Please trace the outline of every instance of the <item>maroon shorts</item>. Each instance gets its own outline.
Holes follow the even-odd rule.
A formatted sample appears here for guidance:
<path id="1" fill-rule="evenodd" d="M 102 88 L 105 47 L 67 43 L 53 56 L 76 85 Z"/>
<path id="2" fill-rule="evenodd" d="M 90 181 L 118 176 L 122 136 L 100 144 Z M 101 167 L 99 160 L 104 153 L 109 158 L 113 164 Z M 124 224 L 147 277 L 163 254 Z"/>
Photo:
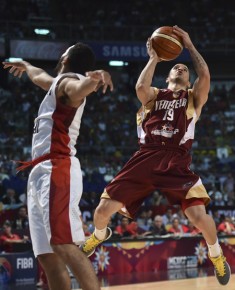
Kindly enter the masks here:
<path id="1" fill-rule="evenodd" d="M 204 204 L 208 204 L 210 199 L 198 175 L 192 172 L 189 168 L 191 161 L 191 155 L 187 152 L 183 150 L 174 148 L 151 149 L 142 148 L 133 155 L 133 156 L 116 176 L 111 183 L 108 184 L 101 198 L 110 198 L 123 203 L 127 211 L 127 215 L 134 217 L 147 196 L 155 190 L 160 190 L 166 197 L 171 205 L 177 204 L 181 205 L 183 210 L 192 205 Z"/>

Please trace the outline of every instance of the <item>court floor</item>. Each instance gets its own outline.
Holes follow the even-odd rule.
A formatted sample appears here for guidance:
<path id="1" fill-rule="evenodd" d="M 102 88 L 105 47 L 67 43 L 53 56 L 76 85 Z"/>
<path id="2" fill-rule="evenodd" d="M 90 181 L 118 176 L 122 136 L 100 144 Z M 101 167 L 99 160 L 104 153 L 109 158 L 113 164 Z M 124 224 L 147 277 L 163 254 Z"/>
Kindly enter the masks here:
<path id="1" fill-rule="evenodd" d="M 138 273 L 138 275 L 128 275 L 124 276 L 116 275 L 105 276 L 102 278 L 100 278 L 101 290 L 140 290 L 144 289 L 149 290 L 154 290 L 156 289 L 163 290 L 221 290 L 219 289 L 228 290 L 235 290 L 235 273 L 234 269 L 233 269 L 230 281 L 227 286 L 221 286 L 213 274 L 213 269 L 208 270 L 204 271 L 195 272 L 196 269 L 191 269 L 191 271 L 185 271 L 185 272 L 181 270 L 172 272 L 169 273 L 165 272 L 160 275 L 157 275 L 153 273 Z M 29 285 L 25 284 L 19 285 L 2 285 L 0 282 L 0 290 L 39 290 L 44 288 L 36 288 L 36 285 Z M 75 279 L 72 279 L 71 290 L 81 290 L 78 284 Z M 199 276 L 192 276 L 197 274 Z"/>
<path id="2" fill-rule="evenodd" d="M 102 290 L 140 290 L 144 289 L 151 290 L 161 289 L 166 290 L 189 290 L 187 289 L 194 290 L 222 290 L 220 289 L 227 290 L 234 290 L 235 288 L 235 274 L 233 274 L 230 281 L 227 285 L 223 286 L 219 284 L 214 276 L 195 278 L 185 279 L 179 280 L 165 281 L 146 283 L 137 284 L 129 285 L 122 285 L 114 286 L 102 287 Z"/>
<path id="3" fill-rule="evenodd" d="M 207 272 L 201 272 L 200 275 L 206 275 L 200 277 L 181 279 L 181 278 L 169 280 L 156 280 L 151 282 L 151 276 L 145 276 L 146 280 L 142 283 L 136 283 L 133 279 L 132 283 L 121 283 L 115 282 L 115 284 L 101 287 L 102 290 L 140 290 L 144 289 L 149 290 L 154 290 L 158 289 L 167 290 L 189 290 L 187 289 L 194 290 L 217 290 L 221 289 L 226 290 L 235 290 L 235 274 L 232 274 L 229 282 L 227 285 L 223 286 L 219 284 L 216 278 L 213 274 L 211 269 Z M 109 281 L 104 279 L 103 282 L 101 279 L 101 285 L 105 283 L 109 284 Z M 82 290 L 79 288 L 73 287 L 72 290 Z M 114 281 L 111 280 L 110 283 L 114 283 Z M 171 275 L 170 279 L 174 277 Z"/>

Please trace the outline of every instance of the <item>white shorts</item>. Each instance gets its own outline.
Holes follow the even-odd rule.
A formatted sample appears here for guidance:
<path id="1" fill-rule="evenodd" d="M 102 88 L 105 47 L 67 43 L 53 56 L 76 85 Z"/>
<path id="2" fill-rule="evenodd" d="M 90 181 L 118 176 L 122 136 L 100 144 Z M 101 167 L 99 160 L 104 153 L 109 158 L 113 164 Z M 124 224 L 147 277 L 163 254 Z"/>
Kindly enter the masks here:
<path id="1" fill-rule="evenodd" d="M 79 160 L 75 157 L 70 157 L 65 159 L 55 159 L 43 161 L 35 166 L 30 173 L 28 181 L 28 208 L 30 232 L 33 248 L 35 256 L 47 253 L 54 253 L 50 244 L 69 244 L 73 243 L 79 245 L 85 241 L 85 237 L 80 216 L 81 214 L 79 207 L 79 204 L 83 189 L 82 184 L 82 174 Z"/>

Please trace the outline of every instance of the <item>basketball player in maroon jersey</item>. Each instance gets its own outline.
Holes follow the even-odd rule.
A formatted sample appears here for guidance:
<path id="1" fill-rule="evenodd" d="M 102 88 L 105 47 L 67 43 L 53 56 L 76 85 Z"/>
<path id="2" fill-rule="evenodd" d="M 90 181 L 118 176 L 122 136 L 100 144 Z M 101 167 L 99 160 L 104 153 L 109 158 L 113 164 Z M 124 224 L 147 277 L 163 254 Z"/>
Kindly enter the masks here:
<path id="1" fill-rule="evenodd" d="M 215 274 L 220 284 L 224 285 L 228 283 L 230 276 L 230 268 L 218 242 L 216 227 L 212 217 L 206 213 L 205 206 L 209 203 L 210 199 L 201 181 L 200 177 L 190 170 L 191 157 L 189 151 L 193 142 L 195 125 L 207 100 L 210 87 L 210 74 L 207 64 L 194 46 L 187 32 L 175 26 L 173 32 L 182 37 L 185 48 L 189 51 L 197 76 L 196 80 L 190 90 L 189 73 L 188 67 L 183 64 L 176 64 L 170 71 L 166 81 L 169 86 L 165 89 L 159 89 L 151 86 L 154 73 L 157 65 L 161 61 L 152 47 L 151 38 L 147 42 L 147 48 L 149 60 L 139 77 L 136 86 L 136 94 L 143 105 L 137 114 L 137 125 L 140 148 L 106 188 L 101 197 L 101 201 L 95 211 L 94 216 L 95 231 L 83 246 L 83 250 L 88 256 L 92 254 L 97 246 L 111 235 L 111 230 L 106 226 L 112 214 L 118 212 L 129 217 L 134 218 L 144 199 L 155 190 L 159 189 L 164 193 L 171 204 L 180 204 L 186 216 L 202 233 L 207 243 L 209 250 L 209 256 L 215 268 Z"/>
<path id="2" fill-rule="evenodd" d="M 71 290 L 71 284 L 67 265 L 79 283 L 81 288 L 85 290 L 96 290 L 101 289 L 92 264 L 77 246 L 85 241 L 85 237 L 80 216 L 80 211 L 78 206 L 82 192 L 82 174 L 79 161 L 75 156 L 76 152 L 75 146 L 79 132 L 81 120 L 87 96 L 101 86 L 104 93 L 109 85 L 113 89 L 111 77 L 108 72 L 102 70 L 92 71 L 95 59 L 93 52 L 90 47 L 82 43 L 78 43 L 68 48 L 57 64 L 58 77 L 54 78 L 41 69 L 33 66 L 29 63 L 24 61 L 18 62 L 3 62 L 4 68 L 10 68 L 10 73 L 20 77 L 24 71 L 33 83 L 48 92 L 41 103 L 35 123 L 32 144 L 32 161 L 24 162 L 21 170 L 31 165 L 33 169 L 29 175 L 27 197 L 30 231 L 34 254 L 38 259 L 46 274 L 50 290 Z"/>

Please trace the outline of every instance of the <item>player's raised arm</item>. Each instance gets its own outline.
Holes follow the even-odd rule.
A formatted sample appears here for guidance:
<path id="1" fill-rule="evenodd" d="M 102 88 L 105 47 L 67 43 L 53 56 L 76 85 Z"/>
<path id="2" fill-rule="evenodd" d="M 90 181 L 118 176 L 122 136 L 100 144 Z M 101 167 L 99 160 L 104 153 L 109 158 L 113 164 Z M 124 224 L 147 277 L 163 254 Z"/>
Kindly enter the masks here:
<path id="1" fill-rule="evenodd" d="M 197 110 L 197 114 L 200 115 L 200 112 L 202 107 L 206 102 L 208 98 L 208 95 L 210 87 L 210 74 L 209 69 L 205 61 L 201 55 L 197 50 L 193 44 L 187 32 L 177 26 L 174 26 L 174 32 L 181 36 L 183 40 L 185 48 L 187 48 L 188 49 L 196 72 L 198 77 L 197 78 L 194 84 L 192 89 L 194 97 L 194 101 L 195 109 Z"/>
<path id="2" fill-rule="evenodd" d="M 15 77 L 19 77 L 20 78 L 24 72 L 26 72 L 31 81 L 38 86 L 47 91 L 50 87 L 52 83 L 53 79 L 53 77 L 46 73 L 43 69 L 36 67 L 25 61 L 21 61 L 9 62 L 5 61 L 4 63 L 3 61 L 3 68 L 6 69 L 10 68 L 9 72 L 13 74 Z"/>
<path id="3" fill-rule="evenodd" d="M 97 70 L 95 71 L 90 71 L 86 73 L 86 77 L 85 78 L 80 80 L 72 78 L 65 78 L 59 85 L 58 91 L 58 95 L 64 96 L 65 95 L 70 99 L 69 103 L 74 106 L 77 106 L 86 97 L 91 93 L 98 90 L 101 87 L 104 94 L 109 86 L 111 92 L 113 89 L 113 85 L 112 81 L 111 76 L 107 71 L 101 70 Z"/>
<path id="4" fill-rule="evenodd" d="M 153 77 L 157 63 L 161 61 L 160 60 L 157 54 L 153 48 L 152 45 L 152 40 L 149 38 L 146 44 L 149 57 L 149 61 L 148 62 L 141 73 L 137 81 L 136 86 L 136 91 L 138 99 L 141 101 L 142 105 L 146 105 L 149 101 L 153 99 L 155 95 L 154 89 L 155 88 L 151 87 Z"/>

